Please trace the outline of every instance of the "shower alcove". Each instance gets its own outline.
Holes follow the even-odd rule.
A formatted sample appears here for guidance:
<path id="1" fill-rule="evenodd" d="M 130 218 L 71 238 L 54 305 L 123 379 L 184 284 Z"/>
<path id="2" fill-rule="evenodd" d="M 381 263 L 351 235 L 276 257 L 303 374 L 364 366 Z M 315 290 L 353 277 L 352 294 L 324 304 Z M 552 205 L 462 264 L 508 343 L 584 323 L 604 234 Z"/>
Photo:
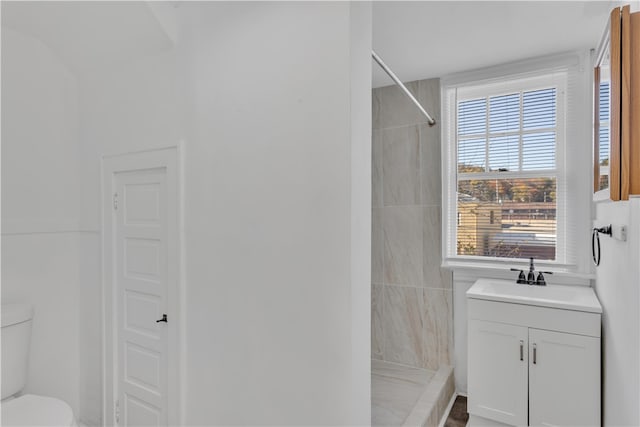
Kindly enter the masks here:
<path id="1" fill-rule="evenodd" d="M 372 425 L 402 425 L 437 426 L 454 392 L 452 365 L 452 287 L 451 272 L 441 269 L 441 204 L 440 125 L 429 126 L 426 118 L 396 85 L 373 89 L 372 95 L 373 118 L 372 147 L 372 344 Z M 407 87 L 438 123 L 440 116 L 440 84 L 438 78 L 407 83 Z"/>

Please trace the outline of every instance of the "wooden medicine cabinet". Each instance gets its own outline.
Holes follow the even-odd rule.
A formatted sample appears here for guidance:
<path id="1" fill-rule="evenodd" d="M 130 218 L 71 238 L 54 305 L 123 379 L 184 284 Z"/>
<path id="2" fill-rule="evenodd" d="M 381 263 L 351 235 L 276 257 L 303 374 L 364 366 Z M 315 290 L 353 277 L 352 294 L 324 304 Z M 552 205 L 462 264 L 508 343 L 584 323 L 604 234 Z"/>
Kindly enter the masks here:
<path id="1" fill-rule="evenodd" d="M 594 74 L 594 192 L 602 194 L 608 192 L 612 201 L 627 200 L 630 194 L 640 194 L 640 12 L 630 13 L 629 5 L 613 10 L 606 30 L 598 49 Z"/>

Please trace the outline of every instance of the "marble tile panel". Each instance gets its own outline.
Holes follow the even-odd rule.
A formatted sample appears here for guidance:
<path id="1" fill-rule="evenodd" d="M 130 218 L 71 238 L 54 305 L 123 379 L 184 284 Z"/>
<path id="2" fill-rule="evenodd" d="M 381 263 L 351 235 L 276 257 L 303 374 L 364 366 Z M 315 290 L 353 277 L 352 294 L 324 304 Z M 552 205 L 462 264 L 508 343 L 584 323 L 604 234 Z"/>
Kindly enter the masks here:
<path id="1" fill-rule="evenodd" d="M 372 106 L 372 131 L 381 130 L 380 119 L 380 106 L 381 88 L 375 88 L 371 90 Z"/>
<path id="2" fill-rule="evenodd" d="M 441 211 L 439 206 L 424 206 L 423 247 L 423 283 L 425 287 L 438 288 L 444 288 L 441 269 L 442 260 L 441 237 L 442 233 L 441 228 Z"/>
<path id="3" fill-rule="evenodd" d="M 423 427 L 438 427 L 439 425 L 439 419 L 437 411 L 434 407 L 434 409 L 430 414 L 428 418 L 423 425 Z"/>
<path id="4" fill-rule="evenodd" d="M 440 125 L 438 124 L 432 127 L 425 125 L 419 125 L 420 152 L 421 194 L 421 203 L 425 205 L 441 205 L 442 180 L 441 169 L 441 154 Z"/>
<path id="5" fill-rule="evenodd" d="M 394 285 L 423 286 L 423 208 L 414 206 L 400 206 L 396 207 L 387 207 L 383 208 L 384 270 L 385 285 Z"/>
<path id="6" fill-rule="evenodd" d="M 403 425 L 408 415 L 413 413 L 417 402 L 424 394 L 424 390 L 428 388 L 429 382 L 435 373 L 431 371 L 379 361 L 372 360 L 372 425 Z"/>
<path id="7" fill-rule="evenodd" d="M 374 89 L 372 92 L 372 121 L 373 129 L 377 129 L 427 123 L 427 119 L 415 105 L 402 91 L 396 84 L 388 86 Z M 414 96 L 418 97 L 419 91 L 419 85 L 418 81 L 404 83 L 407 88 Z"/>
<path id="8" fill-rule="evenodd" d="M 441 92 L 440 85 L 440 78 L 434 78 L 432 79 L 427 79 L 416 81 L 417 85 L 417 90 L 416 97 L 420 103 L 431 116 L 439 123 L 441 118 L 440 110 L 441 106 L 440 99 Z"/>
<path id="9" fill-rule="evenodd" d="M 371 281 L 375 284 L 384 284 L 384 246 L 383 223 L 383 208 L 372 208 L 372 219 L 371 262 Z"/>
<path id="10" fill-rule="evenodd" d="M 371 373 L 380 375 L 385 369 L 387 365 L 393 365 L 390 363 L 378 360 L 372 360 L 371 363 Z"/>
<path id="11" fill-rule="evenodd" d="M 382 360 L 384 347 L 383 322 L 382 314 L 383 310 L 383 285 L 372 285 L 371 296 L 372 296 L 371 317 L 371 355 L 372 359 L 377 359 Z"/>
<path id="12" fill-rule="evenodd" d="M 453 384 L 453 370 L 451 366 L 442 365 L 435 374 L 429 386 L 429 392 L 435 392 L 433 399 L 434 403 L 432 411 L 432 415 L 435 415 L 435 419 L 436 425 L 438 425 L 443 416 L 449 401 L 454 390 L 451 388 Z"/>
<path id="13" fill-rule="evenodd" d="M 427 369 L 437 369 L 442 365 L 451 365 L 452 354 L 451 354 L 452 308 L 452 291 L 448 290 L 424 288 L 423 319 L 424 324 L 423 331 L 423 366 Z"/>
<path id="14" fill-rule="evenodd" d="M 391 377 L 404 380 L 418 385 L 427 386 L 435 374 L 435 371 L 392 363 L 376 360 L 372 360 L 372 373 L 380 376 Z"/>
<path id="15" fill-rule="evenodd" d="M 444 385 L 438 398 L 437 406 L 438 420 L 447 415 L 445 412 L 454 393 L 455 390 L 453 374 L 452 371 L 447 377 Z"/>
<path id="16" fill-rule="evenodd" d="M 423 329 L 424 297 L 422 288 L 385 286 L 384 293 L 383 323 L 384 327 L 384 360 L 411 366 L 422 367 L 424 362 Z"/>
<path id="17" fill-rule="evenodd" d="M 440 407 L 440 401 L 445 393 L 448 393 L 447 380 L 452 381 L 453 375 L 453 369 L 449 366 L 442 366 L 437 370 L 419 399 L 416 403 L 411 413 L 405 421 L 404 426 L 437 426 L 441 417 L 443 411 Z"/>
<path id="18" fill-rule="evenodd" d="M 406 419 L 403 425 L 408 427 L 423 426 L 430 416 L 432 412 L 436 412 L 437 395 L 439 394 L 434 390 L 432 382 L 425 389 L 421 396 L 416 403 L 412 411 Z"/>
<path id="19" fill-rule="evenodd" d="M 402 425 L 404 415 L 404 411 L 396 409 L 393 407 L 378 403 L 372 394 L 371 413 L 372 413 L 371 420 L 371 426 L 398 426 Z M 375 381 L 372 377 L 372 387 L 374 387 L 373 381 Z"/>
<path id="20" fill-rule="evenodd" d="M 450 270 L 437 266 L 433 266 L 429 272 L 429 267 L 425 262 L 425 279 L 424 286 L 428 288 L 441 289 L 452 290 L 453 282 L 452 278 L 452 274 Z M 439 278 L 435 275 L 439 274 Z"/>
<path id="21" fill-rule="evenodd" d="M 420 168 L 420 158 L 419 151 L 420 145 L 419 126 L 407 126 L 382 130 L 382 193 L 384 206 L 411 205 L 420 205 L 420 195 L 421 191 L 420 182 L 421 177 Z"/>
<path id="22" fill-rule="evenodd" d="M 382 188 L 382 161 L 383 157 L 382 146 L 382 138 L 383 130 L 373 130 L 372 133 L 372 207 L 383 207 Z"/>
<path id="23" fill-rule="evenodd" d="M 451 270 L 445 268 L 441 268 L 442 289 L 446 289 L 451 290 L 453 289 L 453 274 Z"/>
<path id="24" fill-rule="evenodd" d="M 389 426 L 394 425 L 398 426 L 402 424 L 411 411 L 424 387 L 423 385 L 408 382 L 401 379 L 376 375 L 372 374 L 371 378 L 372 384 L 372 420 L 374 425 L 385 425 Z"/>

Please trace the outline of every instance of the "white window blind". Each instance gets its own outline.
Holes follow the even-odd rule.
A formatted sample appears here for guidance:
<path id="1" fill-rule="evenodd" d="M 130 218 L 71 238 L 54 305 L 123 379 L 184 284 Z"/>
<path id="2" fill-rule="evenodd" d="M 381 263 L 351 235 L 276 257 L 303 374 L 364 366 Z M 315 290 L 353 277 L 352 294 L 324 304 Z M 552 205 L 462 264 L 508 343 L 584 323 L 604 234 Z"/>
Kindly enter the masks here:
<path id="1" fill-rule="evenodd" d="M 571 240 L 589 220 L 590 212 L 579 213 L 588 202 L 583 195 L 568 191 L 567 183 L 573 180 L 568 175 L 576 166 L 567 166 L 572 154 L 568 149 L 567 136 L 574 136 L 573 143 L 577 143 L 578 128 L 583 123 L 573 123 L 584 111 L 579 97 L 569 95 L 584 88 L 584 76 L 574 64 L 567 63 L 510 74 L 501 69 L 501 75 L 495 78 L 486 73 L 478 81 L 467 78 L 461 83 L 444 80 L 443 89 L 443 116 L 449 120 L 443 132 L 444 149 L 443 163 L 446 171 L 443 206 L 443 256 L 445 264 L 455 265 L 461 261 L 474 263 L 511 262 L 531 257 L 570 269 L 575 266 L 578 240 Z M 582 191 L 582 183 L 574 188 Z M 579 113 L 567 114 L 572 109 Z M 584 159 L 582 153 L 575 158 Z"/>
<path id="2" fill-rule="evenodd" d="M 599 170 L 600 174 L 599 181 L 599 190 L 609 188 L 609 167 L 610 145 L 609 137 L 610 115 L 610 86 L 609 81 L 602 81 L 599 86 L 599 141 Z"/>

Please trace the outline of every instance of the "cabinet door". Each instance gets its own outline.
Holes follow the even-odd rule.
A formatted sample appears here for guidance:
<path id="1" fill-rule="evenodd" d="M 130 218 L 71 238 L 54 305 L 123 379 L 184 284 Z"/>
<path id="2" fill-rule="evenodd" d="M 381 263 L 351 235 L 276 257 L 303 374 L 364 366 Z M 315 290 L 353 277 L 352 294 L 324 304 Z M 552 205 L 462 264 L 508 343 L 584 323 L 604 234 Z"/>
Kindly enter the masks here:
<path id="1" fill-rule="evenodd" d="M 532 426 L 548 425 L 563 426 L 595 426 L 600 424 L 600 342 L 599 338 L 534 329 L 529 329 L 529 336 L 529 419 Z"/>
<path id="2" fill-rule="evenodd" d="M 518 326 L 470 319 L 469 323 L 468 340 L 468 413 L 512 425 L 527 425 L 527 365 L 528 361 L 527 342 L 527 328 Z"/>
<path id="3" fill-rule="evenodd" d="M 640 93 L 640 85 L 633 85 L 634 79 L 640 69 L 640 13 L 630 13 L 630 6 L 615 7 L 611 13 L 609 23 L 599 47 L 597 55 L 597 65 L 594 71 L 595 82 L 594 95 L 594 192 L 608 188 L 612 201 L 628 200 L 630 194 L 640 194 L 640 173 L 635 166 L 640 160 L 640 136 L 638 121 L 634 120 L 640 108 L 638 97 Z"/>

